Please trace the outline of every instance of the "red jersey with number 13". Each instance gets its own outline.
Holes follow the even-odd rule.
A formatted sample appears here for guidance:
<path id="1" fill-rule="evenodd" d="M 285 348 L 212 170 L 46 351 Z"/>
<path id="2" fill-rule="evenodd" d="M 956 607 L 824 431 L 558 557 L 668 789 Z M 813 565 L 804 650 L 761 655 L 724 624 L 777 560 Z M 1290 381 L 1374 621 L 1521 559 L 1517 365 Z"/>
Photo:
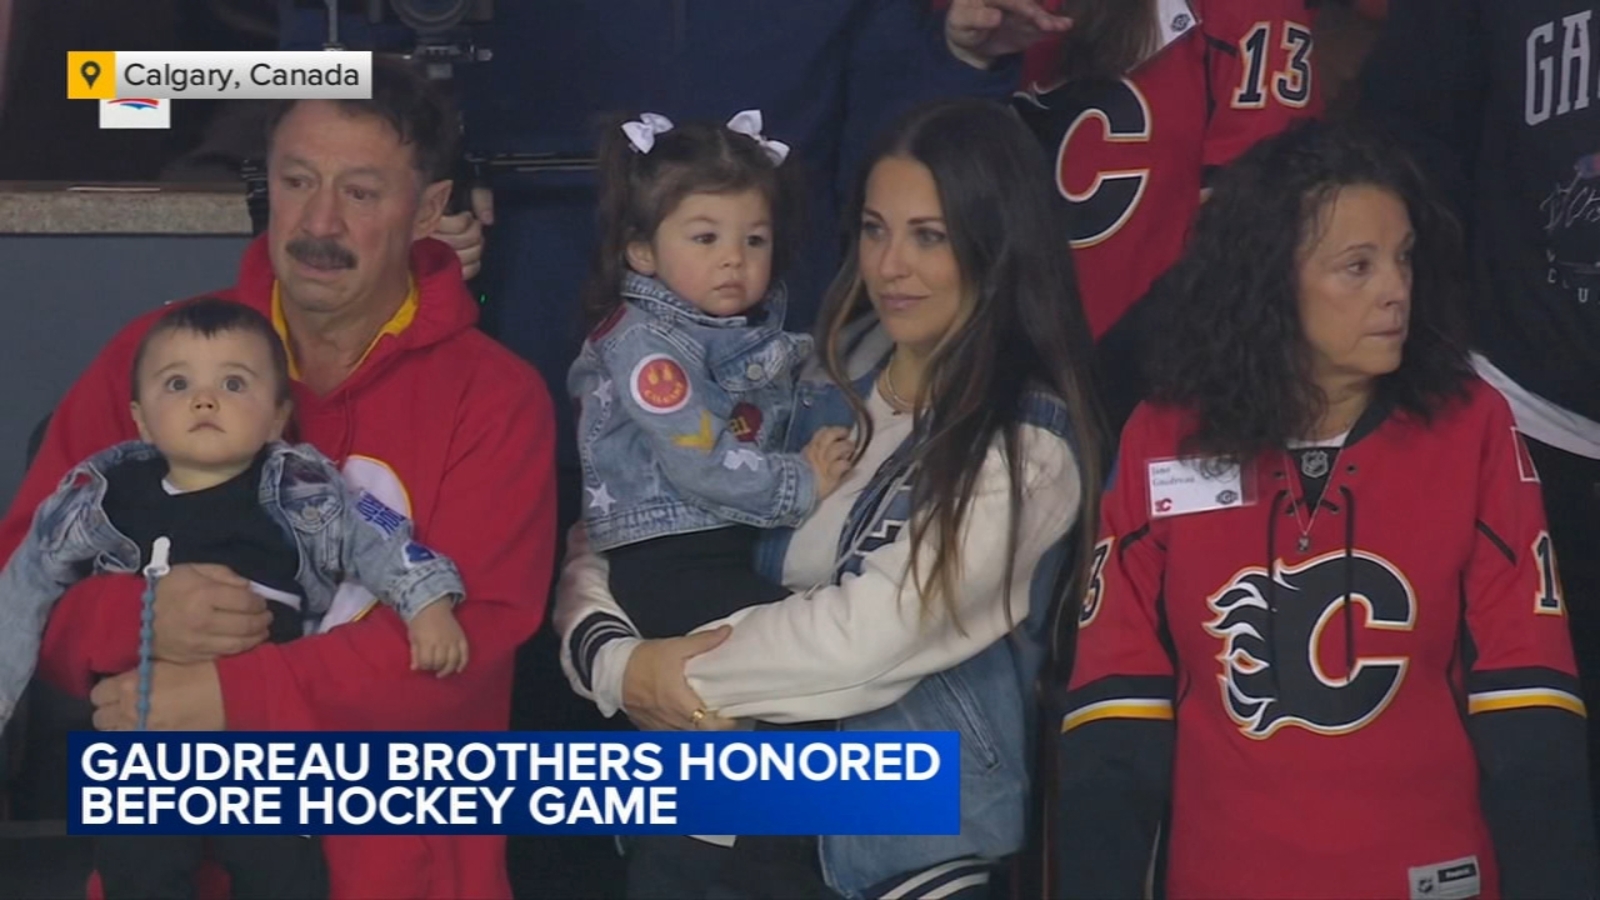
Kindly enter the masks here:
<path id="1" fill-rule="evenodd" d="M 1179 256 L 1199 200 L 1206 169 L 1228 163 L 1261 138 L 1278 132 L 1295 120 L 1321 114 L 1322 103 L 1313 63 L 1313 12 L 1304 0 L 1157 0 L 1164 47 L 1121 80 L 1079 80 L 1061 85 L 1055 76 L 1060 42 L 1038 44 L 1027 56 L 1024 89 L 1016 104 L 1055 162 L 1055 188 L 1072 206 L 1071 244 L 1089 325 L 1098 340 Z"/>

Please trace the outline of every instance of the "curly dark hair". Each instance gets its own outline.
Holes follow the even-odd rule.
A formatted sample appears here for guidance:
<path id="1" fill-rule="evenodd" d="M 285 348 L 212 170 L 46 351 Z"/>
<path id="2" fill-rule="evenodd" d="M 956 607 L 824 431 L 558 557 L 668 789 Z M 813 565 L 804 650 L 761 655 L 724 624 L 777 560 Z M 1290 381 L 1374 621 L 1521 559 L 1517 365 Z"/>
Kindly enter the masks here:
<path id="1" fill-rule="evenodd" d="M 1328 399 L 1311 377 L 1312 350 L 1303 333 L 1298 304 L 1298 273 L 1303 247 L 1313 239 L 1319 215 L 1342 187 L 1371 186 L 1391 191 L 1405 204 L 1415 235 L 1409 331 L 1399 369 L 1379 379 L 1377 400 L 1427 420 L 1453 397 L 1460 396 L 1471 373 L 1461 312 L 1470 288 L 1461 227 L 1403 151 L 1375 131 L 1347 123 L 1306 122 L 1259 143 L 1219 174 L 1212 194 L 1199 213 L 1183 257 L 1155 284 L 1148 364 L 1152 400 L 1196 412 L 1199 426 L 1186 440 L 1183 453 L 1237 463 L 1306 435 L 1323 416 Z"/>

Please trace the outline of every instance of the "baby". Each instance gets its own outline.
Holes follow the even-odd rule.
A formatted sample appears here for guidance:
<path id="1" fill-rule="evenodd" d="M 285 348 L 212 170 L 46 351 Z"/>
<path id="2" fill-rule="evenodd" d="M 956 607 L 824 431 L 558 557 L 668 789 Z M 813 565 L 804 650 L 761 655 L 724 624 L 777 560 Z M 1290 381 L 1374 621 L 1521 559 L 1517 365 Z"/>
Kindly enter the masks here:
<path id="1" fill-rule="evenodd" d="M 247 581 L 271 611 L 270 641 L 287 642 L 300 637 L 326 613 L 341 582 L 352 577 L 400 614 L 408 625 L 413 668 L 450 676 L 465 667 L 469 649 L 452 609 L 465 595 L 455 564 L 413 540 L 411 522 L 367 493 L 351 493 L 333 463 L 309 446 L 281 442 L 292 408 L 286 352 L 268 320 L 253 309 L 221 299 L 205 298 L 175 306 L 154 324 L 135 354 L 131 411 L 141 439 L 113 446 L 75 467 L 36 511 L 30 532 L 0 573 L 0 729 L 4 728 L 32 674 L 50 611 L 68 587 L 90 574 L 147 572 L 149 604 L 163 564 L 204 563 L 223 565 Z M 317 841 L 295 836 L 212 838 L 214 856 L 230 871 L 235 896 L 326 896 L 326 868 Z M 185 886 L 199 860 L 200 838 L 136 838 L 101 840 L 95 860 L 108 896 L 188 896 Z M 152 652 L 146 635 L 140 661 L 148 661 Z"/>

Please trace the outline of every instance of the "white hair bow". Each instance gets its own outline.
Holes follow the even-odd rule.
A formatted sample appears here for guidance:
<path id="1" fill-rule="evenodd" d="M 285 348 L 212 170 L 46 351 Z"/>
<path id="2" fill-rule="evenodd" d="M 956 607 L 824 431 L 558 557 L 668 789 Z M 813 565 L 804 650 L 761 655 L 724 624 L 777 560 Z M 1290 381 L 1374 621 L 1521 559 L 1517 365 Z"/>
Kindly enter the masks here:
<path id="1" fill-rule="evenodd" d="M 639 120 L 627 122 L 621 126 L 632 146 L 640 153 L 649 153 L 653 148 L 656 136 L 674 129 L 674 123 L 664 115 L 646 112 L 641 115 Z"/>
<path id="2" fill-rule="evenodd" d="M 727 127 L 733 131 L 750 137 L 756 141 L 768 155 L 775 165 L 780 165 L 786 160 L 791 148 L 785 143 L 765 138 L 762 133 L 763 122 L 760 110 L 746 110 L 738 113 L 727 123 Z"/>

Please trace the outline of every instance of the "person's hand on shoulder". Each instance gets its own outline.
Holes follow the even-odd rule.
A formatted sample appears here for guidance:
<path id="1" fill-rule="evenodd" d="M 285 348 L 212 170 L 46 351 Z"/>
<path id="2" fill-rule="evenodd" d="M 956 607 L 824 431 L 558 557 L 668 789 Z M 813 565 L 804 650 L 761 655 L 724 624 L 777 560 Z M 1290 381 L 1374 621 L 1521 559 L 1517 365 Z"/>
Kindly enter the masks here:
<path id="1" fill-rule="evenodd" d="M 461 262 L 464 281 L 475 277 L 481 269 L 485 242 L 484 228 L 494 223 L 493 193 L 487 188 L 474 188 L 471 192 L 472 211 L 442 216 L 432 236 L 454 248 Z"/>
<path id="2" fill-rule="evenodd" d="M 1072 27 L 1073 19 L 1049 13 L 1037 0 L 952 0 L 946 15 L 945 34 L 947 47 L 955 57 L 974 67 L 986 69 L 998 58 L 1022 51 L 1046 35 L 1064 33 Z"/>

